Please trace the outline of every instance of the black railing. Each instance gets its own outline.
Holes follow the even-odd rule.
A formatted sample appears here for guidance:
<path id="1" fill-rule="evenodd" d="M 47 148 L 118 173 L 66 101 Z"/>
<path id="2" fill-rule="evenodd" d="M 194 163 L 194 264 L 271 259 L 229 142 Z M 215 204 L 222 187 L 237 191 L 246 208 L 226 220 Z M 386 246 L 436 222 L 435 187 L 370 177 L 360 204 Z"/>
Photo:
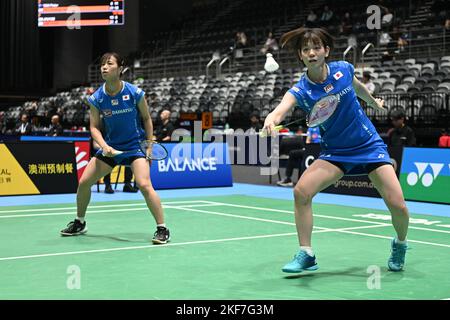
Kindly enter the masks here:
<path id="1" fill-rule="evenodd" d="M 388 112 L 377 111 L 372 108 L 366 106 L 365 102 L 360 102 L 366 113 L 375 125 L 382 125 L 389 124 L 390 120 L 390 116 L 394 110 L 399 110 L 404 112 L 410 125 L 417 127 L 448 127 L 450 120 L 450 94 L 434 92 L 433 93 L 393 94 L 377 94 L 377 98 L 382 98 L 385 102 L 385 106 Z"/>

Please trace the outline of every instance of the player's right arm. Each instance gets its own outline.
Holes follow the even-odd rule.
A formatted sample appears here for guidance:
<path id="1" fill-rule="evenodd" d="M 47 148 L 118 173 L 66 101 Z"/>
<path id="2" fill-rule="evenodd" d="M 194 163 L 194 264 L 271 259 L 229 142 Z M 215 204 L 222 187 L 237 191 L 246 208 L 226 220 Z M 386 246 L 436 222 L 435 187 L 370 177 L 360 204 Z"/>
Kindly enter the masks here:
<path id="1" fill-rule="evenodd" d="M 287 91 L 282 100 L 274 110 L 270 113 L 268 115 L 265 120 L 263 129 L 269 136 L 274 131 L 274 127 L 281 123 L 290 109 L 297 105 L 297 101 L 295 97 Z"/>
<path id="2" fill-rule="evenodd" d="M 113 151 L 114 153 L 114 149 L 107 144 L 102 135 L 101 130 L 101 123 L 100 114 L 97 108 L 95 108 L 92 104 L 88 102 L 88 104 L 90 108 L 90 129 L 91 135 L 94 141 L 99 145 L 102 150 L 104 155 L 108 157 L 112 157 L 114 156 Z"/>

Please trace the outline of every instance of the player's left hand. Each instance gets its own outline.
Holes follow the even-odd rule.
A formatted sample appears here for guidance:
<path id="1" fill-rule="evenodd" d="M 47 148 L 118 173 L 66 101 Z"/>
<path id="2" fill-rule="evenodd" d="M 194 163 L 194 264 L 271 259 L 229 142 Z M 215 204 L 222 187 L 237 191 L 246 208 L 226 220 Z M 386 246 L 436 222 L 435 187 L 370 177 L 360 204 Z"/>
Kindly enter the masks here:
<path id="1" fill-rule="evenodd" d="M 152 146 L 150 143 L 146 150 L 147 161 L 149 162 L 149 165 L 153 164 L 152 163 L 151 157 L 152 153 Z"/>
<path id="2" fill-rule="evenodd" d="M 375 98 L 373 103 L 371 105 L 377 109 L 381 111 L 386 111 L 386 109 L 384 107 L 384 100 L 379 98 Z"/>

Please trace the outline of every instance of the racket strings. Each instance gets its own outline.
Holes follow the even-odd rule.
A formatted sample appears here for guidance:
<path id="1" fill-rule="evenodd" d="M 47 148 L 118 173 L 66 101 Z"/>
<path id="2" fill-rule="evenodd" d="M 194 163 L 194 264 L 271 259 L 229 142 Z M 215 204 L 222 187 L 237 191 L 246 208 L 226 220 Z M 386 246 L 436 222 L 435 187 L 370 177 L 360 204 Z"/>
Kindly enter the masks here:
<path id="1" fill-rule="evenodd" d="M 310 112 L 306 120 L 307 126 L 309 127 L 313 127 L 317 126 L 321 124 L 330 118 L 334 113 L 340 100 L 338 95 L 331 95 L 323 98 L 316 103 Z"/>
<path id="2" fill-rule="evenodd" d="M 140 143 L 140 145 L 142 150 L 146 155 L 148 149 L 151 148 L 151 153 L 149 156 L 150 159 L 157 160 L 161 160 L 167 157 L 168 153 L 164 146 L 156 142 L 152 141 L 145 140 Z"/>

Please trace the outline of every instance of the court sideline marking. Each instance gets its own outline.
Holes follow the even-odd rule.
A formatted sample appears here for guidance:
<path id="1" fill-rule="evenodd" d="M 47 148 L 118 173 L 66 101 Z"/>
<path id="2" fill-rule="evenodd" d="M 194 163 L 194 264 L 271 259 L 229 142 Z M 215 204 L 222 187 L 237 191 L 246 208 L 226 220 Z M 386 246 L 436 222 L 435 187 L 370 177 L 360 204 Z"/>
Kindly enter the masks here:
<path id="1" fill-rule="evenodd" d="M 385 236 L 370 234 L 362 233 L 350 231 L 349 232 L 350 228 L 345 228 L 344 230 L 336 229 L 330 229 L 337 232 L 346 233 L 357 235 L 387 239 L 393 239 L 389 236 Z M 221 215 L 226 216 L 232 216 L 240 218 L 245 217 L 243 218 L 247 219 L 255 220 L 259 218 L 251 218 L 243 216 L 228 214 L 209 211 L 189 208 L 187 208 L 184 210 L 199 212 Z M 418 240 L 413 240 L 408 238 L 408 242 L 424 244 L 442 247 L 446 247 L 450 248 L 450 245 L 431 242 L 427 242 Z M 377 226 L 392 226 L 389 224 L 379 222 L 371 222 L 374 224 Z M 367 221 L 354 219 L 353 221 L 364 222 L 370 223 L 371 221 Z M 175 207 L 178 209 L 183 209 L 183 207 Z M 260 210 L 266 210 L 266 208 L 260 208 Z M 346 218 L 342 218 L 345 220 L 350 220 Z M 267 219 L 263 219 L 263 220 L 270 221 Z M 327 215 L 322 217 L 328 217 Z M 430 231 L 434 231 L 432 228 Z M 332 218 L 337 218 L 336 216 Z M 315 228 L 320 228 L 319 226 Z M 275 221 L 277 220 L 272 220 Z"/>
<path id="2" fill-rule="evenodd" d="M 6 257 L 0 258 L 0 261 L 14 260 L 36 258 L 57 256 L 72 255 L 87 253 L 111 252 L 115 251 L 119 251 L 157 248 L 169 247 L 186 245 L 201 244 L 235 241 L 258 239 L 267 238 L 289 236 L 297 235 L 296 231 L 290 233 L 286 233 L 267 235 L 252 236 L 246 237 L 229 238 L 210 240 L 204 240 L 187 242 L 175 243 L 169 243 L 165 245 L 153 245 L 138 246 L 124 247 L 101 249 L 78 251 L 67 252 L 53 253 L 32 255 L 24 256 Z M 317 233 L 332 232 L 337 231 L 342 229 L 334 229 L 316 227 L 322 230 L 313 231 L 313 233 Z M 362 226 L 358 227 L 344 228 L 342 230 L 352 229 L 372 228 L 381 226 Z"/>
<path id="3" fill-rule="evenodd" d="M 262 211 L 269 211 L 293 214 L 293 212 L 291 211 L 279 209 L 265 208 L 250 206 L 232 204 L 212 201 L 200 200 L 193 200 L 189 201 L 175 201 L 162 203 L 163 207 L 170 208 L 170 204 L 197 203 L 201 204 L 184 206 L 185 208 L 194 207 L 208 207 L 208 203 L 211 206 L 227 206 L 251 209 Z M 39 217 L 42 216 L 71 215 L 77 214 L 74 212 L 63 212 L 49 213 L 35 214 L 13 215 L 1 215 L 2 213 L 44 211 L 55 210 L 76 209 L 76 207 L 63 207 L 59 208 L 37 209 L 0 210 L 0 219 L 5 218 Z M 145 203 L 137 203 L 133 204 L 119 204 L 107 205 L 89 206 L 87 213 L 99 213 L 120 212 L 124 209 L 94 210 L 90 210 L 97 208 L 106 208 L 140 206 L 143 208 L 127 208 L 126 211 L 134 211 L 147 210 L 147 207 Z M 320 217 L 330 219 L 334 219 L 346 221 L 359 222 L 374 224 L 384 224 L 381 222 L 366 220 L 356 219 L 317 214 L 314 214 L 315 217 Z M 426 231 L 450 234 L 449 230 L 432 229 L 412 226 L 410 224 L 409 229 L 423 230 Z"/>
<path id="4" fill-rule="evenodd" d="M 80 254 L 85 253 L 104 252 L 124 250 L 151 248 L 159 247 L 154 245 L 149 245 L 147 246 L 124 247 L 118 248 L 100 249 L 84 251 L 67 252 L 25 256 L 9 257 L 0 258 L 0 261 L 42 257 L 67 255 Z M 351 230 L 363 229 L 390 226 L 390 224 L 376 222 L 375 225 L 367 226 L 352 227 L 336 229 L 318 227 L 314 227 L 319 231 L 313 231 L 313 233 L 334 232 L 348 233 L 358 235 L 387 239 L 391 239 L 391 237 L 363 233 L 352 231 Z M 168 244 L 164 246 L 176 246 L 203 243 L 210 243 L 232 241 L 241 240 L 273 237 L 291 235 L 296 235 L 296 233 L 285 233 L 283 234 L 267 235 L 247 237 L 232 238 L 212 240 L 208 240 Z M 182 210 L 192 211 L 211 214 L 231 217 L 244 219 L 261 221 L 273 223 L 278 223 L 294 225 L 296 224 L 292 223 L 274 220 L 243 216 L 203 210 L 190 208 L 176 207 L 167 206 L 170 208 Z M 408 240 L 412 242 L 446 247 L 450 247 L 450 245 L 439 244 L 414 240 Z M 265 210 L 265 208 L 260 208 L 260 210 Z M 214 204 L 220 204 L 219 202 Z"/>
<path id="5" fill-rule="evenodd" d="M 293 212 L 291 211 L 279 209 L 266 208 L 250 206 L 225 203 L 209 201 L 212 204 L 221 204 L 221 205 L 234 207 L 252 209 L 262 211 L 268 211 L 284 213 L 288 213 L 293 215 Z M 348 218 L 332 216 L 317 214 L 313 213 L 314 217 L 320 217 L 324 218 L 341 220 L 348 221 L 361 222 L 375 224 L 384 224 L 381 222 L 374 221 L 368 220 L 363 220 L 351 218 Z M 412 229 L 421 230 L 433 232 L 445 233 L 450 234 L 450 230 L 444 230 L 427 228 L 410 226 L 407 228 Z"/>

